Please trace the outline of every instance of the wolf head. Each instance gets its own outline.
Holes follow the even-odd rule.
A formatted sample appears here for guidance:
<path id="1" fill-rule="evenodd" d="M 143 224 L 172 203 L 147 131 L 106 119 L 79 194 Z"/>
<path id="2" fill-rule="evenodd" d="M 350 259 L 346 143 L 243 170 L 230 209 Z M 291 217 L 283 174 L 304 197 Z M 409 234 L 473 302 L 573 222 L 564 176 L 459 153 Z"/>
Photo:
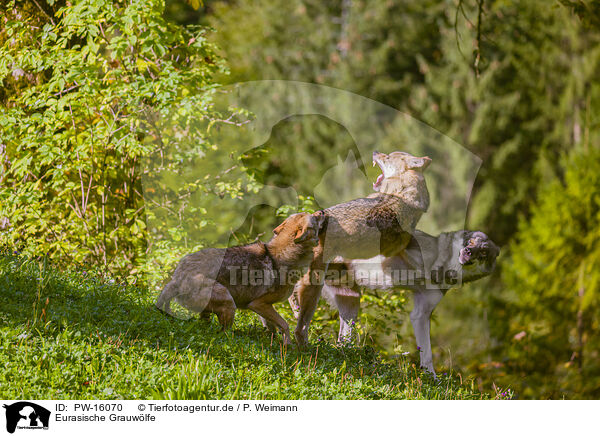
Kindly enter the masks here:
<path id="1" fill-rule="evenodd" d="M 486 275 L 491 273 L 495 269 L 496 259 L 500 252 L 499 247 L 484 233 L 480 231 L 465 231 L 463 238 L 463 246 L 460 251 L 459 256 L 459 262 L 463 266 L 463 270 L 477 269 L 482 273 Z"/>
<path id="2" fill-rule="evenodd" d="M 400 176 L 409 171 L 419 172 L 421 173 L 428 167 L 431 162 L 430 157 L 415 157 L 408 153 L 399 151 L 393 152 L 388 155 L 377 151 L 373 152 L 373 166 L 378 165 L 382 172 L 373 185 L 374 191 L 379 191 L 384 180 L 386 179 Z"/>

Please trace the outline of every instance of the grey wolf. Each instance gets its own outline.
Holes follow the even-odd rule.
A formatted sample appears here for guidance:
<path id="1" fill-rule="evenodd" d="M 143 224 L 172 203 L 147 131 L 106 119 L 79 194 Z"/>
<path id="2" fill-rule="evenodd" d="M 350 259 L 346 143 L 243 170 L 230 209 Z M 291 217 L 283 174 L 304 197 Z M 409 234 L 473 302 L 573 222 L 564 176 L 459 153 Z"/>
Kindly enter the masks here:
<path id="1" fill-rule="evenodd" d="M 323 297 L 339 311 L 340 325 L 338 341 L 343 342 L 350 340 L 352 336 L 352 327 L 358 315 L 361 291 L 360 287 L 389 290 L 398 289 L 406 289 L 414 291 L 414 307 L 410 315 L 420 355 L 421 365 L 435 376 L 430 339 L 430 318 L 434 309 L 448 290 L 458 287 L 463 283 L 474 281 L 493 273 L 500 250 L 485 233 L 478 231 L 456 231 L 433 236 L 421 231 L 416 230 L 409 244 L 404 251 L 403 256 L 386 257 L 381 255 L 368 259 L 346 261 L 340 258 L 330 265 L 332 271 L 326 279 L 323 289 Z M 295 293 L 289 299 L 294 312 L 299 311 Z M 332 274 L 337 270 L 340 274 Z"/>
<path id="2" fill-rule="evenodd" d="M 427 157 L 416 157 L 404 152 L 394 152 L 388 155 L 375 151 L 373 155 L 373 165 L 378 165 L 383 172 L 372 186 L 377 192 L 366 197 L 333 206 L 324 210 L 326 221 L 319 235 L 319 244 L 314 251 L 314 257 L 308 272 L 301 280 L 297 288 L 299 311 L 298 323 L 295 332 L 296 341 L 301 346 L 308 343 L 308 329 L 320 295 L 322 279 L 319 274 L 326 273 L 328 264 L 338 255 L 346 259 L 368 258 L 382 254 L 389 257 L 399 255 L 409 243 L 412 234 L 419 219 L 429 206 L 429 195 L 423 173 L 432 160 Z"/>
<path id="3" fill-rule="evenodd" d="M 274 237 L 266 244 L 260 241 L 248 245 L 225 248 L 207 248 L 184 257 L 177 266 L 170 281 L 163 290 L 157 300 L 156 305 L 162 311 L 172 315 L 170 303 L 173 298 L 181 305 L 189 310 L 201 313 L 215 313 L 224 330 L 233 324 L 236 308 L 250 309 L 278 328 L 282 332 L 284 343 L 291 344 L 288 324 L 277 312 L 272 305 L 288 298 L 293 291 L 294 284 L 301 275 L 297 271 L 308 266 L 313 258 L 313 248 L 317 245 L 319 232 L 324 222 L 324 214 L 320 211 L 313 214 L 299 213 L 290 216 L 283 223 L 273 230 Z"/>

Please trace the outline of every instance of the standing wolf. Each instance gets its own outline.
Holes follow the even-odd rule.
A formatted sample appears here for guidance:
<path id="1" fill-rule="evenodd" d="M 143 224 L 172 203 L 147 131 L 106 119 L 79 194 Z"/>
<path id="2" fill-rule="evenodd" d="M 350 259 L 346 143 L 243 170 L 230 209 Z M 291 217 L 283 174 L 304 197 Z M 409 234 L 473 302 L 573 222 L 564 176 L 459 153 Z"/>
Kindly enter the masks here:
<path id="1" fill-rule="evenodd" d="M 299 314 L 295 337 L 300 347 L 308 343 L 308 329 L 320 295 L 322 280 L 329 264 L 335 257 L 340 256 L 345 259 L 369 258 L 381 254 L 389 257 L 400 255 L 409 242 L 416 225 L 421 216 L 429 208 L 429 195 L 423 173 L 432 160 L 427 157 L 416 157 L 404 152 L 394 152 L 388 155 L 375 151 L 373 155 L 373 165 L 378 165 L 383 172 L 372 186 L 377 192 L 369 196 L 333 206 L 324 210 L 325 222 L 319 236 L 319 243 L 313 251 L 314 256 L 309 270 L 296 287 L 299 306 Z"/>
<path id="2" fill-rule="evenodd" d="M 500 250 L 496 244 L 484 233 L 479 231 L 456 231 L 433 236 L 417 229 L 402 256 L 387 258 L 381 255 L 369 259 L 351 260 L 336 259 L 330 266 L 328 276 L 323 287 L 323 297 L 335 308 L 339 311 L 340 324 L 338 342 L 345 342 L 352 338 L 352 327 L 359 314 L 361 287 L 386 290 L 405 289 L 414 291 L 414 306 L 410 317 L 420 355 L 421 366 L 435 375 L 432 358 L 430 335 L 430 321 L 432 312 L 448 290 L 459 287 L 464 283 L 477 280 L 492 273 Z M 296 315 L 297 313 L 296 293 L 288 299 Z"/>

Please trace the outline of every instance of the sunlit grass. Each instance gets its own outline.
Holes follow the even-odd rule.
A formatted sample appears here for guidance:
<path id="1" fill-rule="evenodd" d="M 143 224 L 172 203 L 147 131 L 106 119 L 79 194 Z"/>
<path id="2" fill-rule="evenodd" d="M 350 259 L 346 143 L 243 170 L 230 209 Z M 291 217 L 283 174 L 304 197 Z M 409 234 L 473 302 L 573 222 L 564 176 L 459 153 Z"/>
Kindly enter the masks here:
<path id="1" fill-rule="evenodd" d="M 239 310 L 233 330 L 222 333 L 216 320 L 183 320 L 166 317 L 153 308 L 154 297 L 145 290 L 102 278 L 86 271 L 59 272 L 42 260 L 27 260 L 10 255 L 0 256 L 0 363 L 3 369 L 0 374 L 0 396 L 4 398 L 117 399 L 149 398 L 162 399 L 473 399 L 484 398 L 471 383 L 452 375 L 443 376 L 436 382 L 407 359 L 385 360 L 369 346 L 336 346 L 324 337 L 311 337 L 313 346 L 305 352 L 283 347 L 279 337 L 273 337 L 265 331 L 254 314 Z M 498 391 L 497 398 L 511 396 Z"/>

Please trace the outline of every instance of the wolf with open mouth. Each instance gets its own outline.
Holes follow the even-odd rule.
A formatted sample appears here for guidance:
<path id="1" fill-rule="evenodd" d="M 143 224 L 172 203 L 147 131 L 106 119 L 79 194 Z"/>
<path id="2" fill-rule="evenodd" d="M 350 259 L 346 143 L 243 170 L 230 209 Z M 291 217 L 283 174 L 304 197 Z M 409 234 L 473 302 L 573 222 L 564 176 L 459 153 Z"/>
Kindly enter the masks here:
<path id="1" fill-rule="evenodd" d="M 394 152 L 389 155 L 375 151 L 373 155 L 373 164 L 379 166 L 382 172 L 372 187 L 377 191 L 367 197 L 353 200 L 324 209 L 326 219 L 319 237 L 319 244 L 314 250 L 314 255 L 309 272 L 302 278 L 296 289 L 300 308 L 295 337 L 299 345 L 306 345 L 308 341 L 308 328 L 319 298 L 324 275 L 330 262 L 337 257 L 345 259 L 363 259 L 382 254 L 389 257 L 400 255 L 411 239 L 416 224 L 429 205 L 429 196 L 423 172 L 429 166 L 431 159 L 427 157 L 416 157 L 404 152 Z"/>

